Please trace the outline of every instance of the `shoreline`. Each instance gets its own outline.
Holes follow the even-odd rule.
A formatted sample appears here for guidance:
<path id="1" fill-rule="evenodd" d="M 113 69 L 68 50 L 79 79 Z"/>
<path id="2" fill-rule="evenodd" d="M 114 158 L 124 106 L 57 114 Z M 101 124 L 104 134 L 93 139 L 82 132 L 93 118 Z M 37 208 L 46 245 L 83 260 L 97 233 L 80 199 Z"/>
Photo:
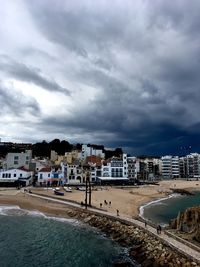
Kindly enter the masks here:
<path id="1" fill-rule="evenodd" d="M 143 216 L 144 214 L 144 208 L 146 208 L 146 207 L 151 205 L 155 203 L 161 202 L 161 201 L 169 199 L 175 197 L 175 196 L 176 195 L 172 194 L 167 197 L 159 198 L 155 200 L 148 202 L 144 203 L 143 205 L 139 207 L 139 212 L 138 216 L 142 218 L 143 219 L 147 220 L 148 221 L 148 219 L 147 219 Z"/>
<path id="2" fill-rule="evenodd" d="M 172 189 L 184 189 L 190 191 L 200 191 L 200 186 L 197 186 L 196 181 L 191 182 L 191 181 L 178 180 L 174 181 L 161 181 L 159 185 L 143 185 L 136 188 L 117 188 L 108 186 L 103 188 L 92 191 L 92 206 L 97 209 L 105 210 L 114 215 L 116 215 L 116 210 L 118 209 L 120 214 L 128 218 L 135 218 L 139 217 L 145 219 L 143 215 L 144 208 L 150 205 L 172 197 L 174 196 Z M 63 210 L 67 208 L 60 204 L 58 209 L 57 204 L 53 203 L 48 203 L 48 201 L 31 198 L 31 195 L 26 195 L 21 191 L 13 189 L 0 188 L 0 204 L 16 204 L 23 208 L 33 210 L 35 209 L 45 213 L 52 213 L 57 216 L 61 216 L 66 215 Z M 85 197 L 85 193 L 74 189 L 72 193 L 68 193 L 64 192 L 65 195 L 60 197 L 56 196 L 57 199 L 65 200 L 79 204 L 84 201 Z M 43 188 L 32 188 L 31 190 L 37 194 L 41 194 L 48 197 L 56 197 L 51 189 L 47 190 Z M 109 205 L 104 203 L 105 199 L 107 203 L 111 202 L 113 204 Z M 102 203 L 102 206 L 99 205 Z"/>
<path id="3" fill-rule="evenodd" d="M 49 217 L 53 217 L 71 219 L 77 220 L 93 227 L 94 227 L 119 244 L 129 249 L 129 254 L 131 259 L 135 260 L 143 266 L 153 267 L 153 263 L 158 264 L 155 266 L 163 266 L 163 263 L 167 261 L 171 263 L 173 267 L 177 267 L 177 262 L 184 258 L 184 261 L 188 267 L 194 265 L 190 265 L 191 259 L 181 254 L 177 251 L 173 251 L 170 247 L 166 245 L 158 239 L 154 237 L 144 229 L 143 230 L 138 227 L 123 221 L 123 217 L 115 218 L 111 218 L 105 215 L 92 213 L 88 210 L 83 209 L 70 206 L 68 208 L 66 204 L 56 203 L 42 199 L 38 199 L 30 195 L 25 195 L 21 192 L 14 196 L 4 196 L 0 195 L 0 204 L 11 205 L 19 205 L 20 208 L 35 211 L 33 210 L 38 210 Z M 129 265 L 121 265 L 125 267 Z"/>

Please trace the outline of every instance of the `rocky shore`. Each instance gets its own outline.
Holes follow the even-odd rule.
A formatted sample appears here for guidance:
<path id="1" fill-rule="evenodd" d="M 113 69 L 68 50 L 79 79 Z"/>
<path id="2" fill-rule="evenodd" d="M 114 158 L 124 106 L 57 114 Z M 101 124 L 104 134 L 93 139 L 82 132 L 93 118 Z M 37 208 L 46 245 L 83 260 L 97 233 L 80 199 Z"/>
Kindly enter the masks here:
<path id="1" fill-rule="evenodd" d="M 163 266 L 176 267 L 182 266 L 183 267 L 190 267 L 199 266 L 195 262 L 171 248 L 167 245 L 163 244 L 160 239 L 155 237 L 146 231 L 127 223 L 112 219 L 105 216 L 91 214 L 87 212 L 83 212 L 72 210 L 68 212 L 68 216 L 78 219 L 100 230 L 108 236 L 123 246 L 129 248 L 129 256 L 133 259 L 140 263 L 142 267 L 159 267 Z M 115 267 L 119 267 L 132 266 L 130 262 L 122 260 L 115 263 Z"/>
<path id="2" fill-rule="evenodd" d="M 187 240 L 193 240 L 197 242 L 199 245 L 200 241 L 200 224 L 199 226 L 200 218 L 200 206 L 196 206 L 196 207 L 187 208 L 184 212 L 179 212 L 178 217 L 172 220 L 171 220 L 170 224 L 171 228 L 176 230 L 178 234 L 182 234 L 180 235 Z"/>

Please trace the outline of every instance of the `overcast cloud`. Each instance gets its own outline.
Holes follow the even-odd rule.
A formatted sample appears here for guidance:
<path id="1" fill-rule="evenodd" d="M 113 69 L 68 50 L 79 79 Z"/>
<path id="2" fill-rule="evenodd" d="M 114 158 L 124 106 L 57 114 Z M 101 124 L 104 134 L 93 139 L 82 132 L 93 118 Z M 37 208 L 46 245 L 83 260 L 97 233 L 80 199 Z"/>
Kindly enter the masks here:
<path id="1" fill-rule="evenodd" d="M 105 1 L 37 0 L 33 1 L 23 0 L 9 1 L 3 1 L 0 11 L 1 20 L 0 31 L 0 85 L 1 121 L 4 126 L 0 130 L 1 141 L 21 141 L 32 142 L 45 140 L 49 141 L 55 138 L 65 139 L 71 142 L 92 143 L 102 144 L 108 147 L 122 147 L 133 154 L 179 154 L 181 147 L 192 146 L 193 151 L 200 152 L 199 136 L 200 132 L 200 30 L 200 22 L 199 18 L 200 2 L 196 0 L 155 1 L 145 0 Z"/>

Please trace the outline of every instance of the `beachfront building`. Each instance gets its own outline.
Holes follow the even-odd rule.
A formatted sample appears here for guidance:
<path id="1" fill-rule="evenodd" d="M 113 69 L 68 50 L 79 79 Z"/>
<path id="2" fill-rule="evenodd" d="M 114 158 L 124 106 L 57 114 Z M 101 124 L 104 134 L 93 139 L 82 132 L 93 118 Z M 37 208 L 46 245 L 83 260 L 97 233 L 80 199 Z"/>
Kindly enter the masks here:
<path id="1" fill-rule="evenodd" d="M 19 185 L 26 186 L 30 185 L 32 183 L 33 173 L 28 170 L 24 168 L 20 168 L 16 169 L 16 168 L 14 169 L 4 170 L 0 170 L 0 186 L 10 185 L 15 186 Z"/>
<path id="2" fill-rule="evenodd" d="M 183 167 L 181 168 L 185 171 L 180 173 L 183 174 L 183 177 L 190 178 L 200 178 L 200 154 L 196 153 L 192 153 L 183 158 L 182 163 Z"/>
<path id="3" fill-rule="evenodd" d="M 94 156 L 90 156 L 86 157 L 86 158 L 83 164 L 85 170 L 89 172 L 90 180 L 93 183 L 97 181 L 97 177 L 100 177 L 101 175 L 101 171 L 102 161 L 101 157 L 96 156 L 92 155 Z"/>
<path id="4" fill-rule="evenodd" d="M 120 157 L 113 157 L 107 160 L 103 161 L 103 163 L 101 169 L 101 176 L 98 176 L 97 179 L 98 182 L 119 182 L 128 181 L 128 169 L 127 154 L 124 154 Z"/>
<path id="5" fill-rule="evenodd" d="M 38 171 L 38 181 L 37 181 L 40 186 L 45 186 L 58 185 L 63 185 L 65 183 L 64 174 L 62 171 L 62 169 L 60 170 L 55 170 L 48 166 Z"/>
<path id="6" fill-rule="evenodd" d="M 180 157 L 176 156 L 166 155 L 168 156 L 164 156 L 161 158 L 162 162 L 162 177 L 166 179 L 175 178 L 181 177 L 180 176 L 179 169 L 180 171 L 179 162 L 179 158 Z"/>
<path id="7" fill-rule="evenodd" d="M 83 169 L 81 165 L 77 165 L 76 163 L 72 164 L 67 164 L 67 176 L 66 183 L 70 185 L 71 183 L 71 185 L 82 184 L 83 182 Z"/>
<path id="8" fill-rule="evenodd" d="M 139 160 L 135 157 L 127 157 L 128 171 L 128 178 L 131 182 L 132 181 L 137 179 L 137 176 L 139 172 L 139 166 L 140 168 Z"/>
<path id="9" fill-rule="evenodd" d="M 27 169 L 29 168 L 29 163 L 31 162 L 32 156 L 32 151 L 30 150 L 26 150 L 25 152 L 19 153 L 8 153 L 3 164 L 3 168 L 6 169 L 11 169 L 15 168 L 16 169 L 23 166 Z"/>
<path id="10" fill-rule="evenodd" d="M 102 149 L 98 149 L 91 145 L 84 145 L 86 144 L 82 145 L 81 158 L 84 159 L 89 156 L 97 156 L 103 159 L 105 158 L 105 154 Z"/>

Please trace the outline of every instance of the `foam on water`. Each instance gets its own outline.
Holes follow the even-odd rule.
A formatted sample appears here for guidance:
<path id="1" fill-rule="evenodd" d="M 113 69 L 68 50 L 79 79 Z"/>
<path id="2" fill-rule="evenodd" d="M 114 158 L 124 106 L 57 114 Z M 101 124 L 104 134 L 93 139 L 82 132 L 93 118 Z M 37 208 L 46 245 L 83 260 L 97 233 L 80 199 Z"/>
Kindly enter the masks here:
<path id="1" fill-rule="evenodd" d="M 79 225 L 81 224 L 78 220 L 69 218 L 57 217 L 53 216 L 49 216 L 37 210 L 32 210 L 21 209 L 19 206 L 15 205 L 0 205 L 0 215 L 7 216 L 21 216 L 25 215 L 37 217 L 41 217 L 49 220 L 53 220 L 68 223 L 72 223 L 74 224 Z"/>

